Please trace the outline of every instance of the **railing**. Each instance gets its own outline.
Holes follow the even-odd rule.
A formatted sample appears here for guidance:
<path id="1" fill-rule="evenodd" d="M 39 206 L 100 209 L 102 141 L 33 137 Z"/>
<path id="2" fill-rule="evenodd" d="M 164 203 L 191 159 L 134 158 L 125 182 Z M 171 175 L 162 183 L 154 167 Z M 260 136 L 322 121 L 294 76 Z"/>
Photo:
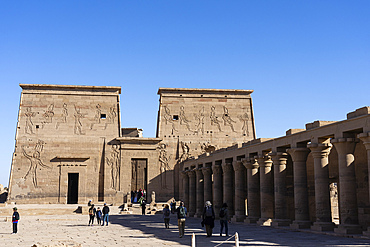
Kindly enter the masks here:
<path id="1" fill-rule="evenodd" d="M 237 232 L 235 234 L 227 239 L 216 245 L 213 247 L 218 247 L 235 237 L 235 247 L 239 247 L 239 236 Z M 196 247 L 196 244 L 195 233 L 192 234 L 191 245 L 192 247 Z"/>

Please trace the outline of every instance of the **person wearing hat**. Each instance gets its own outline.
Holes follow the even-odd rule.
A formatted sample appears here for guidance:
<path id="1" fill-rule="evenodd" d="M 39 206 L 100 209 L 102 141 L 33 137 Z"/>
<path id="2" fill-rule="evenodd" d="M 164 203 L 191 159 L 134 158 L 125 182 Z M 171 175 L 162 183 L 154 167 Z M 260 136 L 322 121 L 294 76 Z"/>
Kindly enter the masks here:
<path id="1" fill-rule="evenodd" d="M 17 226 L 19 219 L 20 219 L 19 214 L 16 207 L 14 207 L 13 210 L 12 220 L 13 226 L 13 234 L 16 234 L 17 232 Z"/>
<path id="2" fill-rule="evenodd" d="M 106 222 L 106 226 L 108 226 L 109 218 L 109 208 L 105 202 L 104 205 L 104 206 L 102 210 L 103 216 L 102 226 L 104 226 L 104 222 Z"/>
<path id="3" fill-rule="evenodd" d="M 206 201 L 202 216 L 202 225 L 205 225 L 206 229 L 207 237 L 211 237 L 212 235 L 212 229 L 214 228 L 214 224 L 215 216 L 214 210 L 210 201 Z"/>

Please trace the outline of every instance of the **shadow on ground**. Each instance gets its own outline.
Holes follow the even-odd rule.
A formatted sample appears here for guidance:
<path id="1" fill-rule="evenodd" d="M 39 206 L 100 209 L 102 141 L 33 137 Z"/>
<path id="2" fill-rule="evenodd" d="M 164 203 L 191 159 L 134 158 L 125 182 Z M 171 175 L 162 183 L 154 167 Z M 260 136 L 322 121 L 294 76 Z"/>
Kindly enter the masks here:
<path id="1" fill-rule="evenodd" d="M 216 246 L 220 244 L 220 247 L 229 246 L 235 246 L 235 238 L 222 243 L 228 238 L 219 236 L 219 221 L 215 221 L 214 235 L 210 238 L 206 238 L 205 228 L 201 228 L 200 219 L 192 218 L 187 218 L 186 223 L 185 236 L 179 239 L 177 224 L 177 220 L 174 215 L 171 215 L 170 228 L 165 230 L 162 215 L 110 215 L 111 224 L 118 224 L 131 229 L 140 231 L 148 237 L 154 237 L 166 241 L 176 242 L 182 245 L 191 246 L 191 236 L 193 232 L 196 234 L 196 246 Z M 240 240 L 240 246 L 370 246 L 370 240 L 339 237 L 305 232 L 295 232 L 290 230 L 271 228 L 273 227 L 260 227 L 255 225 L 251 225 L 238 223 L 233 223 L 229 225 L 229 235 L 233 235 L 238 232 Z M 134 238 L 142 238 L 139 236 L 131 236 Z"/>

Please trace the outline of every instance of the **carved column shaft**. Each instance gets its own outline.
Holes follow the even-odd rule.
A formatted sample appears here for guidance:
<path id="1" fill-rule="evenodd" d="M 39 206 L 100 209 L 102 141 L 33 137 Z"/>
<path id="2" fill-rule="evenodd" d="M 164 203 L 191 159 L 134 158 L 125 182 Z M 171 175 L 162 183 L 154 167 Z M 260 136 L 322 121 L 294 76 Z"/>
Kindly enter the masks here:
<path id="1" fill-rule="evenodd" d="M 253 158 L 254 159 L 247 159 L 243 160 L 243 163 L 247 170 L 247 176 L 248 200 L 247 207 L 248 213 L 248 217 L 247 219 L 248 223 L 255 223 L 260 217 L 260 183 L 258 170 L 259 166 L 257 160 Z"/>
<path id="2" fill-rule="evenodd" d="M 338 155 L 339 182 L 339 200 L 340 224 L 358 224 L 358 216 L 357 193 L 357 187 L 354 161 L 355 161 L 354 153 L 356 144 L 356 138 L 339 138 L 337 139 L 332 139 L 331 142 L 335 147 L 337 151 Z"/>
<path id="3" fill-rule="evenodd" d="M 200 168 L 199 168 L 195 170 L 196 174 L 196 217 L 200 217 L 201 216 L 203 212 L 204 202 L 204 186 L 202 169 Z"/>
<path id="4" fill-rule="evenodd" d="M 307 184 L 307 172 L 306 167 L 307 157 L 310 151 L 309 149 L 305 148 L 294 148 L 286 150 L 291 155 L 293 162 L 294 189 L 294 193 L 295 213 L 295 221 L 309 221 L 308 195 Z"/>
<path id="5" fill-rule="evenodd" d="M 223 165 L 222 163 L 223 177 L 223 200 L 228 206 L 228 212 L 230 217 L 234 215 L 234 190 L 233 185 L 234 187 L 233 175 L 234 171 L 231 163 L 224 163 Z"/>
<path id="6" fill-rule="evenodd" d="M 259 224 L 265 224 L 266 221 L 273 218 L 274 214 L 274 194 L 273 175 L 271 170 L 272 166 L 272 162 L 269 156 L 258 156 L 257 160 L 260 167 L 260 195 L 261 215 L 261 219 L 259 220 Z"/>
<path id="7" fill-rule="evenodd" d="M 207 202 L 205 201 L 211 201 L 212 203 L 212 171 L 210 167 L 206 167 L 202 168 L 202 171 L 204 179 L 204 199 L 203 203 Z"/>
<path id="8" fill-rule="evenodd" d="M 223 203 L 223 194 L 222 175 L 222 167 L 219 165 L 214 165 L 212 166 L 213 176 L 213 203 L 215 211 L 216 216 L 217 218 L 220 209 Z"/>
<path id="9" fill-rule="evenodd" d="M 183 189 L 182 194 L 182 200 L 183 200 L 186 207 L 190 206 L 189 205 L 189 177 L 187 173 L 183 171 L 181 174 L 182 174 Z"/>
<path id="10" fill-rule="evenodd" d="M 241 161 L 233 161 L 233 166 L 235 174 L 235 216 L 235 220 L 238 221 L 242 221 L 245 217 L 245 189 L 246 183 L 245 179 L 246 175 L 246 170 Z"/>
<path id="11" fill-rule="evenodd" d="M 188 170 L 189 182 L 189 207 L 188 205 L 189 214 L 190 216 L 194 216 L 196 209 L 196 184 L 195 171 L 193 170 L 189 171 Z"/>
<path id="12" fill-rule="evenodd" d="M 362 133 L 358 135 L 358 139 L 359 138 L 362 140 L 365 147 L 367 151 L 367 155 L 368 169 L 368 176 L 370 179 L 370 132 L 365 132 L 367 133 Z M 370 182 L 369 184 L 369 199 L 370 197 Z"/>

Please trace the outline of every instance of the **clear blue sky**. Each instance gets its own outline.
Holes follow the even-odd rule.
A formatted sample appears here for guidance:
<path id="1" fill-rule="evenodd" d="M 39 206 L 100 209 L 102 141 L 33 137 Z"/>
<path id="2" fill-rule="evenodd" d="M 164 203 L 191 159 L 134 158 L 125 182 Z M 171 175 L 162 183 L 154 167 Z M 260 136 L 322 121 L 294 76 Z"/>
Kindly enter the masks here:
<path id="1" fill-rule="evenodd" d="M 225 1 L 122 1 L 28 1 L 0 1 L 0 92 L 1 122 L 0 183 L 7 186 L 13 150 L 20 94 L 19 83 L 121 86 L 122 127 L 143 127 L 145 137 L 154 137 L 158 105 L 157 91 L 159 87 L 250 89 L 255 90 L 252 95 L 254 106 L 257 137 L 276 137 L 284 135 L 289 128 L 304 128 L 306 123 L 318 120 L 343 120 L 348 112 L 369 104 L 370 80 L 370 1 L 283 1 Z"/>

